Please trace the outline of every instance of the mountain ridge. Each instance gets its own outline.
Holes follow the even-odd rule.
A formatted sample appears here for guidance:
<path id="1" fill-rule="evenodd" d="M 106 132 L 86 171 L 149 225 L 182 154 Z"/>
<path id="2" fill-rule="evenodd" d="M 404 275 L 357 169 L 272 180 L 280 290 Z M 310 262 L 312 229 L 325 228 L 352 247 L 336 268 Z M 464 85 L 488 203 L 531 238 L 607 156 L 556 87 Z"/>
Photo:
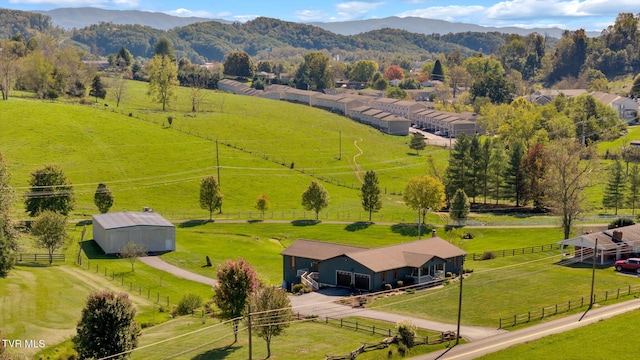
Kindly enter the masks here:
<path id="1" fill-rule="evenodd" d="M 319 22 L 299 23 L 319 27 L 339 35 L 354 35 L 380 29 L 387 28 L 402 30 L 425 35 L 470 32 L 479 32 L 484 33 L 495 32 L 527 35 L 534 32 L 556 38 L 560 38 L 564 30 L 557 28 L 535 28 L 529 29 L 518 27 L 488 27 L 474 24 L 449 22 L 442 20 L 413 17 L 400 18 L 396 16 L 384 17 L 386 18 L 335 22 Z M 81 28 L 103 22 L 126 25 L 141 25 L 163 30 L 167 30 L 200 22 L 216 21 L 225 24 L 230 24 L 235 22 L 222 19 L 195 17 L 181 17 L 159 12 L 151 12 L 135 10 L 107 10 L 89 7 L 79 8 L 60 8 L 44 11 L 30 11 L 32 12 L 47 15 L 51 17 L 53 25 L 66 29 Z M 588 37 L 600 36 L 599 32 L 587 32 Z"/>

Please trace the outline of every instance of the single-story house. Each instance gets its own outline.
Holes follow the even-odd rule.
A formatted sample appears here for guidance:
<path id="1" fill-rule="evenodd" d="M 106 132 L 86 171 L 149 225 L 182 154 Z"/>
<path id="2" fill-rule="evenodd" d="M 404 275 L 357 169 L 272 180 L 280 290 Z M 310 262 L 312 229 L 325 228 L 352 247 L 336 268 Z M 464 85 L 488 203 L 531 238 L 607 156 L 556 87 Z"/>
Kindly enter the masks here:
<path id="1" fill-rule="evenodd" d="M 284 285 L 290 289 L 294 284 L 303 283 L 315 290 L 321 287 L 351 287 L 366 291 L 376 291 L 382 289 L 386 283 L 395 285 L 398 280 L 420 284 L 444 277 L 447 272 L 457 273 L 462 266 L 466 252 L 437 236 L 426 239 L 376 248 L 369 248 L 302 239 L 298 239 L 283 251 L 283 275 Z"/>
<path id="2" fill-rule="evenodd" d="M 176 235 L 175 226 L 159 214 L 153 211 L 133 212 L 124 211 L 126 212 L 118 212 L 94 215 L 93 218 L 93 238 L 106 254 L 119 254 L 127 243 L 132 242 L 143 245 L 148 252 L 161 252 L 174 251 L 176 248 Z"/>
<path id="3" fill-rule="evenodd" d="M 593 258 L 594 250 L 597 241 L 596 257 L 599 264 L 612 263 L 616 260 L 630 257 L 634 254 L 640 254 L 640 224 L 632 225 L 604 231 L 585 234 L 558 242 L 561 246 L 561 254 L 562 258 L 569 257 L 581 262 L 586 261 L 591 262 Z M 574 246 L 573 251 L 567 251 L 567 246 Z"/>

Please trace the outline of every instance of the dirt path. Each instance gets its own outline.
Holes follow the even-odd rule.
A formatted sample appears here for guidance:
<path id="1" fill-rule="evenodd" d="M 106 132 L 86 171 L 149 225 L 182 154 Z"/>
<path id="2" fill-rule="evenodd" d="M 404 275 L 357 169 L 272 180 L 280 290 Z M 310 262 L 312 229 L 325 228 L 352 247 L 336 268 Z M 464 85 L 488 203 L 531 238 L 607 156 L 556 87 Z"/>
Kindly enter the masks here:
<path id="1" fill-rule="evenodd" d="M 170 264 L 166 262 L 159 257 L 155 256 L 148 256 L 146 257 L 138 257 L 139 260 L 147 265 L 152 267 L 172 274 L 178 277 L 211 286 L 217 284 L 217 280 L 212 278 L 197 274 L 183 269 Z"/>
<path id="2" fill-rule="evenodd" d="M 354 171 L 357 178 L 360 183 L 364 183 L 361 175 L 362 169 L 360 165 L 358 164 L 357 159 L 359 156 L 363 154 L 363 150 L 357 145 L 358 141 L 363 141 L 362 137 L 358 140 L 354 140 L 354 147 L 358 150 L 358 154 L 354 155 L 352 161 L 350 161 L 351 166 Z"/>

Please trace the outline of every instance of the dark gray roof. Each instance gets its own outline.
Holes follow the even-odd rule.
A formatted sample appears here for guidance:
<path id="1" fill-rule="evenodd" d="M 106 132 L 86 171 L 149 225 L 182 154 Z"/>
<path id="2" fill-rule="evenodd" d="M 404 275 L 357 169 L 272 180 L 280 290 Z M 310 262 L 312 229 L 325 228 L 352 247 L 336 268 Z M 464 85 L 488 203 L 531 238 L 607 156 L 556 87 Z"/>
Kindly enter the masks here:
<path id="1" fill-rule="evenodd" d="M 157 213 L 152 211 L 140 212 L 130 212 L 127 211 L 123 212 L 118 212 L 94 215 L 93 216 L 93 221 L 98 223 L 105 229 L 111 229 L 138 226 L 151 226 L 174 227 L 174 225 Z"/>

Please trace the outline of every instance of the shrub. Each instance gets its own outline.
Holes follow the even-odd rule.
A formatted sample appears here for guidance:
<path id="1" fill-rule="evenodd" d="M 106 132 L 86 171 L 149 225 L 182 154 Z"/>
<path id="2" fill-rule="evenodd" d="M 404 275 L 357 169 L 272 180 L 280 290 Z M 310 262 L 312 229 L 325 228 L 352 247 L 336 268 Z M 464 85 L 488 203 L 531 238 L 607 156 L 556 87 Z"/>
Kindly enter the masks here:
<path id="1" fill-rule="evenodd" d="M 299 284 L 295 284 L 292 289 L 292 293 L 296 294 L 300 294 L 307 293 L 311 291 L 312 290 L 305 285 L 301 283 Z"/>
<path id="2" fill-rule="evenodd" d="M 398 352 L 401 356 L 405 356 L 409 351 L 408 346 L 401 342 L 398 346 Z"/>
<path id="3" fill-rule="evenodd" d="M 389 291 L 387 290 L 392 290 L 392 285 L 387 283 L 388 284 L 384 284 L 383 288 L 385 289 L 383 290 Z"/>
<path id="4" fill-rule="evenodd" d="M 488 250 L 484 252 L 481 258 L 481 260 L 487 260 L 494 259 L 496 256 L 494 252 L 489 250 Z"/>
<path id="5" fill-rule="evenodd" d="M 193 314 L 194 310 L 202 305 L 202 300 L 200 296 L 193 294 L 186 294 L 180 301 L 178 305 L 173 312 L 173 315 L 182 315 Z"/>
<path id="6" fill-rule="evenodd" d="M 635 223 L 633 219 L 627 218 L 619 218 L 615 220 L 608 224 L 608 229 L 612 229 L 625 226 L 634 225 Z"/>
<path id="7" fill-rule="evenodd" d="M 416 332 L 416 327 L 410 320 L 406 319 L 397 323 L 396 325 L 398 334 L 400 337 L 400 345 L 405 345 L 408 347 L 412 347 L 414 344 L 414 339 Z M 400 352 L 400 347 L 399 350 Z"/>
<path id="8" fill-rule="evenodd" d="M 396 283 L 396 287 L 398 287 L 399 288 L 404 286 L 404 282 L 402 280 L 398 280 Z"/>
<path id="9" fill-rule="evenodd" d="M 453 273 L 451 272 L 446 272 L 446 277 L 449 278 L 453 277 Z"/>

